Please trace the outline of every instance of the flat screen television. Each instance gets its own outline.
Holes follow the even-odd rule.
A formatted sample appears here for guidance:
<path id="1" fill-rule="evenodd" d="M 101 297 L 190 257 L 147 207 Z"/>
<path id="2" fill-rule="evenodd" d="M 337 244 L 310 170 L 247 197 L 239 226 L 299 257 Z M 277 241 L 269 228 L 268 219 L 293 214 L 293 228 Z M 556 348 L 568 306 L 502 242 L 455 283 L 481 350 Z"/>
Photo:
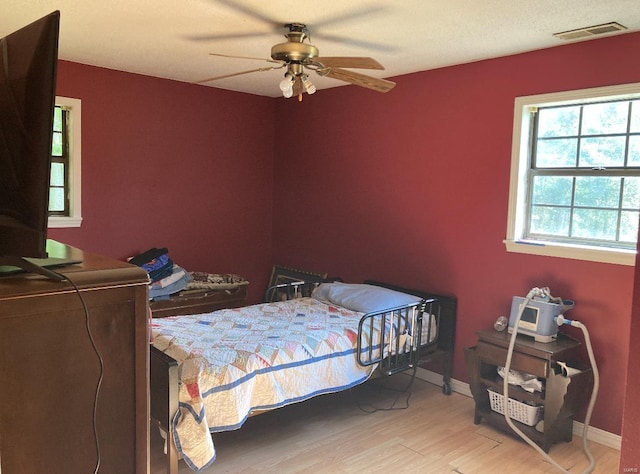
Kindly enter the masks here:
<path id="1" fill-rule="evenodd" d="M 53 123 L 57 70 L 60 11 L 54 12 L 0 39 L 0 265 L 16 267 L 31 272 L 41 273 L 56 278 L 56 274 L 41 267 L 37 261 L 48 257 L 46 248 Z"/>

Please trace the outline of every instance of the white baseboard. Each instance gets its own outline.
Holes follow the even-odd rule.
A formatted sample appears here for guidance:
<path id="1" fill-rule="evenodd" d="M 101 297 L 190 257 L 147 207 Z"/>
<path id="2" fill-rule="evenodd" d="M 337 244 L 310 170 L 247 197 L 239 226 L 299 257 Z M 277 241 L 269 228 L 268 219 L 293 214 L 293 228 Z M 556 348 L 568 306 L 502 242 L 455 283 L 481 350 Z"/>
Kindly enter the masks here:
<path id="1" fill-rule="evenodd" d="M 617 450 L 621 450 L 621 436 L 590 426 L 587 435 L 588 440 Z M 427 382 L 437 385 L 442 386 L 443 382 L 442 375 L 435 372 L 420 368 L 417 369 L 416 377 Z M 451 379 L 451 387 L 452 391 L 468 397 L 472 397 L 469 384 L 455 379 Z M 573 423 L 573 434 L 582 437 L 585 424 L 575 421 Z"/>
<path id="2" fill-rule="evenodd" d="M 606 431 L 595 427 L 589 426 L 587 436 L 587 440 L 615 449 L 619 451 L 621 448 L 621 436 Z M 574 420 L 573 425 L 573 434 L 582 437 L 583 435 L 584 424 Z"/>

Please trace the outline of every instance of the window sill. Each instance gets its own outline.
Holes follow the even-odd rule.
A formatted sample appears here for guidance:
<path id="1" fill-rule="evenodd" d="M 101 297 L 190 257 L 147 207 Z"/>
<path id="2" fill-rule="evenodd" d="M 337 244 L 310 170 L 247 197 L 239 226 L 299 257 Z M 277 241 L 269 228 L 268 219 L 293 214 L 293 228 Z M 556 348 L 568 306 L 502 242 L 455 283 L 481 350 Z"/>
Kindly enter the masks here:
<path id="1" fill-rule="evenodd" d="M 48 218 L 48 228 L 77 228 L 81 227 L 82 217 L 54 217 L 52 216 Z"/>
<path id="2" fill-rule="evenodd" d="M 542 243 L 531 241 L 516 241 L 507 239 L 503 241 L 508 252 L 563 258 L 631 266 L 635 266 L 636 256 L 636 251 L 617 249 L 607 249 L 596 247 L 566 245 Z"/>

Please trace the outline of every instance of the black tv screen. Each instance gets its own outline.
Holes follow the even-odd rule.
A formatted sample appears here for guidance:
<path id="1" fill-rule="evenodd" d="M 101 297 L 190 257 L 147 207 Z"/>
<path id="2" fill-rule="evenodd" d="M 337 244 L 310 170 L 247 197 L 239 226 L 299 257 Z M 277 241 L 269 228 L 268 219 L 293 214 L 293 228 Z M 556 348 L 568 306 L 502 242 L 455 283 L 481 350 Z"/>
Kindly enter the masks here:
<path id="1" fill-rule="evenodd" d="M 46 248 L 53 120 L 55 99 L 60 13 L 56 11 L 0 39 L 0 263 L 15 264 L 16 260 L 24 257 L 47 258 Z"/>

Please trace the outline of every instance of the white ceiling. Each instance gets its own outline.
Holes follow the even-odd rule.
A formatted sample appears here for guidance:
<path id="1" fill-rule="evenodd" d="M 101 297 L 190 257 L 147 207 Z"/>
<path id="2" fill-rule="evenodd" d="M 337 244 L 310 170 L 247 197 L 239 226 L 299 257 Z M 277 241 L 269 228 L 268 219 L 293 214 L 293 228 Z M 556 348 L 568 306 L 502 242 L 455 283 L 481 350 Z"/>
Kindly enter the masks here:
<path id="1" fill-rule="evenodd" d="M 320 56 L 371 56 L 384 65 L 385 71 L 357 71 L 378 77 L 388 77 L 567 44 L 551 35 L 558 32 L 615 21 L 627 27 L 629 32 L 640 31 L 640 7 L 637 0 L 400 0 L 393 1 L 367 0 L 93 0 L 1 0 L 0 5 L 0 35 L 5 35 L 56 9 L 61 11 L 59 58 L 79 63 L 187 82 L 194 82 L 210 77 L 270 66 L 266 61 L 210 56 L 209 52 L 269 59 L 271 45 L 285 41 L 283 24 L 294 22 L 307 24 L 311 34 L 311 41 L 320 51 Z M 209 83 L 215 87 L 273 97 L 279 96 L 278 82 L 282 79 L 283 70 L 247 74 Z M 346 83 L 312 74 L 310 77 L 318 89 L 340 86 Z"/>

